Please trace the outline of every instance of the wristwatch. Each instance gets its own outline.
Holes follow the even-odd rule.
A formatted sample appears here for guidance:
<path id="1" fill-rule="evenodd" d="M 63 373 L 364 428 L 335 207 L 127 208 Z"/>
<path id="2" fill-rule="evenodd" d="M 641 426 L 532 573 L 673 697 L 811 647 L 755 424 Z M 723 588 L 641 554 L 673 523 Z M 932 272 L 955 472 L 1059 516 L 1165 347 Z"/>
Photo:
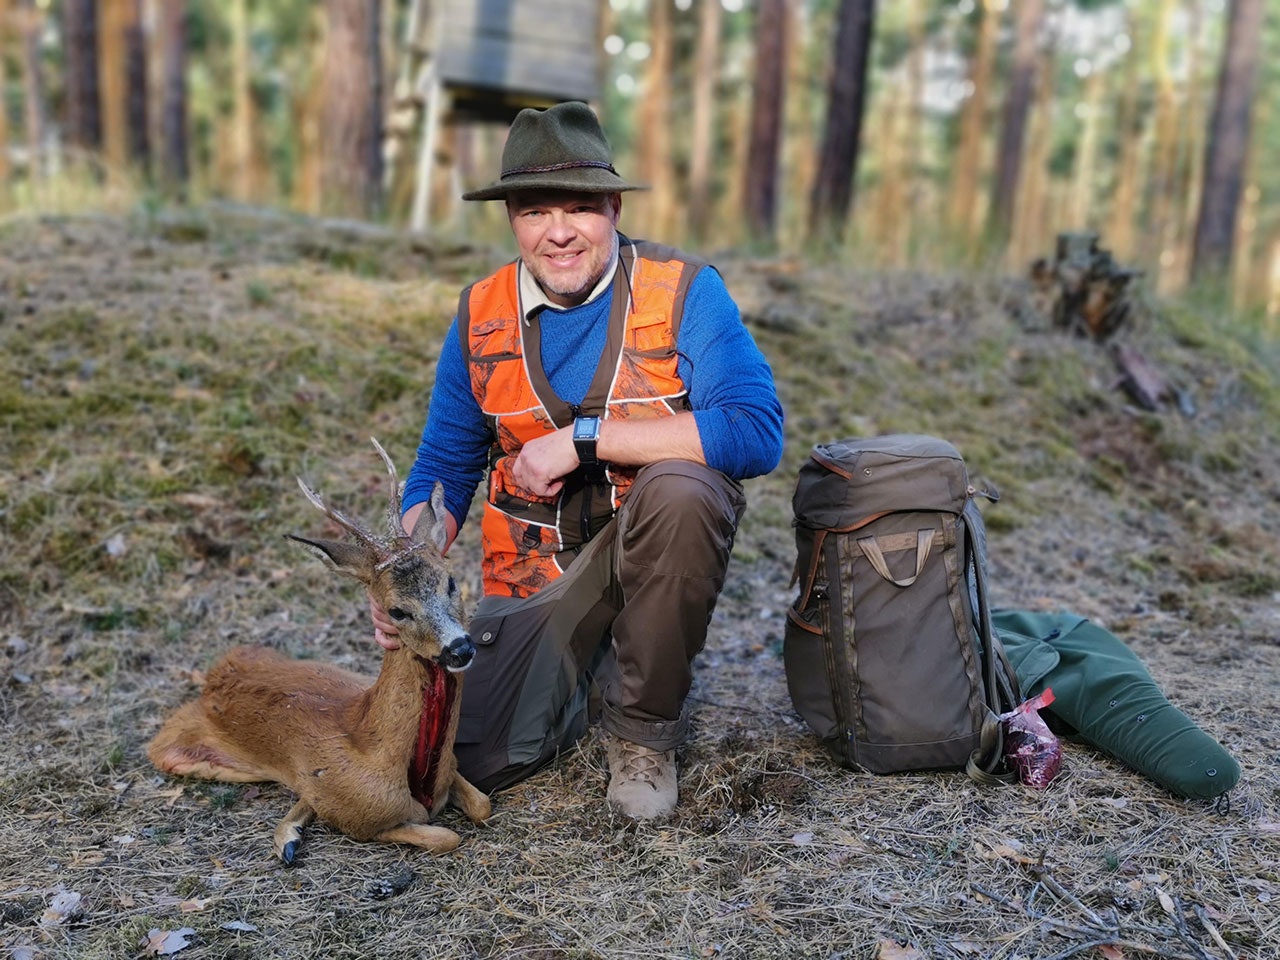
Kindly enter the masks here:
<path id="1" fill-rule="evenodd" d="M 574 422 L 572 438 L 575 449 L 581 465 L 585 467 L 593 467 L 598 464 L 597 451 L 597 445 L 600 429 L 600 418 L 595 416 L 577 417 Z"/>

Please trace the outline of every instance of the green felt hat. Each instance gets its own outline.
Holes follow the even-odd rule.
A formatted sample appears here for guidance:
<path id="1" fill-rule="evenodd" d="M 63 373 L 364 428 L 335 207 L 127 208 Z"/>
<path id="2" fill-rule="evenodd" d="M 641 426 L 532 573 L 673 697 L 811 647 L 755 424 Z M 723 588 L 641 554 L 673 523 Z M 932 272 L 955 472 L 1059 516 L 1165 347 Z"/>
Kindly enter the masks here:
<path id="1" fill-rule="evenodd" d="M 502 156 L 502 173 L 498 180 L 487 186 L 462 194 L 463 200 L 486 200 L 505 199 L 512 191 L 535 190 L 557 190 L 591 193 L 612 193 L 647 188 L 622 180 L 613 167 L 611 148 L 595 114 L 584 102 L 570 101 L 543 110 L 527 109 L 520 111 L 511 126 Z"/>

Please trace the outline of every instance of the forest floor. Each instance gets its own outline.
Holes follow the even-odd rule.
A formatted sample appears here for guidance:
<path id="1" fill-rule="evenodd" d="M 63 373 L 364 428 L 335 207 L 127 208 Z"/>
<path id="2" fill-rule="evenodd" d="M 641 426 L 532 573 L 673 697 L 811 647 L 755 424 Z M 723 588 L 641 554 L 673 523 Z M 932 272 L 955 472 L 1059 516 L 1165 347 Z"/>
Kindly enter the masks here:
<path id="1" fill-rule="evenodd" d="M 464 838 L 457 852 L 435 858 L 410 847 L 357 843 L 315 824 L 292 869 L 272 857 L 270 833 L 293 802 L 286 788 L 170 779 L 149 766 L 144 748 L 168 711 L 197 693 L 203 669 L 234 643 L 258 642 L 372 673 L 378 668 L 362 593 L 281 535 L 321 533 L 324 522 L 296 490 L 300 475 L 345 512 L 376 524 L 385 504 L 385 474 L 367 439 L 375 435 L 404 470 L 412 457 L 440 344 L 460 287 L 502 256 L 488 249 L 222 208 L 161 215 L 17 218 L 0 227 L 0 945 L 11 958 L 229 957 L 686 958 L 1280 958 L 1280 348 L 1202 310 L 1160 304 L 1122 334 L 1183 391 L 1189 410 L 1138 411 L 1119 388 L 1107 349 L 1029 319 L 1016 281 L 724 257 L 718 261 L 774 371 L 788 416 L 783 466 L 753 482 L 728 584 L 695 669 L 693 736 L 681 752 L 681 807 L 668 822 L 634 825 L 606 808 L 603 751 L 594 735 L 551 768 L 494 797 L 493 819 L 477 827 L 452 810 L 439 818 Z M 780 653 L 795 548 L 789 506 L 796 472 L 814 442 L 892 432 L 935 433 L 960 447 L 978 484 L 993 483 L 1005 496 L 985 509 L 997 605 L 1077 611 L 1114 631 L 1141 657 L 1172 702 L 1233 753 L 1244 773 L 1228 804 L 1183 800 L 1093 748 L 1066 742 L 1064 773 L 1046 790 L 979 787 L 958 772 L 878 777 L 834 768 L 790 706 Z M 477 541 L 468 527 L 455 550 L 455 570 L 473 602 L 478 588 Z"/>

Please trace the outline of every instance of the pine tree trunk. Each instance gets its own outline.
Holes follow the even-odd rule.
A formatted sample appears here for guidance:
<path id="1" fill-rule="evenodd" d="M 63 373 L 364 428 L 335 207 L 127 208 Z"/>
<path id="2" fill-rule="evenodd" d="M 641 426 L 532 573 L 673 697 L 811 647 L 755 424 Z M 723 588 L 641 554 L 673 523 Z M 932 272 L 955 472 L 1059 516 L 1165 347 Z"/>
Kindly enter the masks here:
<path id="1" fill-rule="evenodd" d="M 712 191 L 711 161 L 716 145 L 715 100 L 716 86 L 719 76 L 721 13 L 722 8 L 718 0 L 701 0 L 698 40 L 695 60 L 689 182 L 689 213 L 692 236 L 698 244 L 705 242 L 708 232 Z"/>
<path id="2" fill-rule="evenodd" d="M 980 19 L 976 51 L 970 63 L 969 80 L 972 88 L 961 110 L 959 142 L 953 162 L 950 190 L 950 221 L 958 236 L 969 241 L 976 239 L 980 226 L 980 220 L 976 213 L 984 131 L 988 128 L 987 107 L 995 57 L 996 40 L 1003 6 L 997 7 L 993 0 L 983 0 L 980 4 Z"/>
<path id="3" fill-rule="evenodd" d="M 1135 227 L 1144 121 L 1137 106 L 1140 89 L 1137 67 L 1141 54 L 1135 45 L 1127 52 L 1123 69 L 1116 72 L 1120 88 L 1113 97 L 1119 102 L 1117 122 L 1117 139 L 1120 144 L 1120 154 L 1117 167 L 1116 184 L 1109 202 L 1109 214 L 1105 231 L 1106 244 L 1121 262 L 1131 259 L 1135 252 Z M 1130 14 L 1127 24 L 1127 34 L 1134 38 L 1139 33 L 1136 17 Z"/>
<path id="4" fill-rule="evenodd" d="M 99 0 L 101 20 L 99 34 L 99 61 L 101 81 L 101 101 L 104 156 L 111 167 L 121 171 L 128 165 L 129 159 L 127 124 L 127 27 L 130 9 L 135 0 Z"/>
<path id="5" fill-rule="evenodd" d="M 1070 217 L 1067 224 L 1071 230 L 1083 230 L 1092 226 L 1093 206 L 1092 200 L 1095 174 L 1099 124 L 1102 112 L 1103 76 L 1096 67 L 1085 79 L 1082 104 L 1084 115 L 1072 172 L 1071 203 Z"/>
<path id="6" fill-rule="evenodd" d="M 161 112 L 162 176 L 168 188 L 184 194 L 190 178 L 187 123 L 186 44 L 186 19 L 185 0 L 164 0 L 159 4 L 160 26 L 163 48 L 162 101 Z"/>
<path id="7" fill-rule="evenodd" d="M 5 61 L 8 52 L 11 29 L 13 21 L 9 0 L 0 0 L 0 210 L 7 209 L 8 183 L 10 175 L 10 141 L 11 137 L 7 107 L 8 100 Z"/>
<path id="8" fill-rule="evenodd" d="M 672 0 L 649 0 L 650 55 L 646 62 L 644 77 L 644 94 L 638 106 L 639 164 L 641 179 L 652 188 L 643 201 L 642 229 L 649 238 L 671 237 L 675 204 L 671 151 L 670 120 L 672 52 Z"/>
<path id="9" fill-rule="evenodd" d="M 322 8 L 316 7 L 311 10 L 310 52 L 306 76 L 292 99 L 291 108 L 296 139 L 297 162 L 292 185 L 292 205 L 305 213 L 318 214 L 321 207 L 321 141 L 320 130 L 324 101 L 324 68 L 327 45 L 326 34 L 326 20 Z"/>
<path id="10" fill-rule="evenodd" d="M 1055 204 L 1055 186 L 1051 180 L 1050 155 L 1052 145 L 1055 48 L 1050 43 L 1041 53 L 1035 101 L 1029 121 L 1029 134 L 1026 151 L 1025 173 L 1019 178 L 1014 217 L 1014 226 L 1005 255 L 1005 263 L 1012 270 L 1021 272 L 1031 258 L 1053 251 L 1058 225 L 1065 221 L 1058 214 Z"/>
<path id="11" fill-rule="evenodd" d="M 1032 103 L 1036 79 L 1037 42 L 1043 16 L 1043 0 L 1024 0 L 1018 5 L 1017 32 L 1010 83 L 1004 107 L 997 156 L 995 180 L 989 222 L 991 235 L 1000 242 L 1009 238 L 1014 222 L 1014 205 L 1021 169 L 1027 119 Z"/>
<path id="12" fill-rule="evenodd" d="M 151 145 L 149 113 L 147 42 L 142 14 L 142 0 L 130 0 L 127 6 L 124 28 L 126 95 L 126 123 L 128 158 L 146 175 L 150 174 L 151 158 Z"/>
<path id="13" fill-rule="evenodd" d="M 231 196 L 242 201 L 256 199 L 255 167 L 253 146 L 254 114 L 250 85 L 249 50 L 248 0 L 230 0 L 229 18 L 231 31 L 231 72 L 233 105 L 230 136 Z"/>
<path id="14" fill-rule="evenodd" d="M 382 179 L 382 129 L 381 4 L 376 0 L 326 0 L 327 32 L 323 118 L 321 129 L 321 178 L 323 207 L 330 212 L 348 216 L 376 217 L 380 212 Z"/>
<path id="15" fill-rule="evenodd" d="M 1181 204 L 1181 210 L 1174 233 L 1175 262 L 1172 271 L 1172 290 L 1182 290 L 1189 281 L 1196 218 L 1199 210 L 1206 134 L 1207 97 L 1206 93 L 1204 12 L 1200 0 L 1191 0 L 1189 7 L 1191 20 L 1189 30 L 1187 84 L 1188 96 L 1183 118 L 1184 134 L 1177 191 Z"/>
<path id="16" fill-rule="evenodd" d="M 24 112 L 26 137 L 30 153 L 30 171 L 33 179 L 40 179 L 44 176 L 46 159 L 45 150 L 46 112 L 44 81 L 40 66 L 39 36 L 41 32 L 43 17 L 34 0 L 23 0 L 21 23 L 22 69 L 24 89 Z"/>
<path id="17" fill-rule="evenodd" d="M 809 235 L 811 240 L 839 242 L 843 238 L 852 205 L 864 106 L 867 98 L 869 53 L 874 28 L 875 0 L 841 0 L 835 38 L 823 141 L 809 209 Z"/>
<path id="18" fill-rule="evenodd" d="M 748 152 L 749 161 L 745 174 L 743 202 L 746 222 L 754 242 L 771 248 L 776 240 L 777 194 L 784 110 L 787 42 L 786 31 L 787 20 L 786 9 L 788 0 L 759 0 L 756 17 L 756 44 L 755 83 L 749 131 Z"/>
<path id="19" fill-rule="evenodd" d="M 919 185 L 918 171 L 926 168 L 924 124 L 925 70 L 925 0 L 912 0 L 908 23 L 908 35 L 910 47 L 907 64 L 908 82 L 908 96 L 907 129 L 904 137 L 907 159 L 905 170 L 907 197 L 902 217 L 904 221 L 902 260 L 904 264 L 910 262 L 915 244 L 914 232 L 923 215 Z"/>
<path id="20" fill-rule="evenodd" d="M 1191 272 L 1193 279 L 1200 280 L 1226 270 L 1231 262 L 1233 239 L 1251 131 L 1250 116 L 1260 52 L 1264 0 L 1231 0 L 1228 31 L 1206 149 L 1202 196 L 1196 231 Z"/>
<path id="21" fill-rule="evenodd" d="M 1164 260 L 1167 227 L 1172 215 L 1172 197 L 1176 159 L 1177 121 L 1177 99 L 1171 62 L 1171 24 L 1176 0 L 1162 0 L 1153 41 L 1152 70 L 1155 77 L 1156 97 L 1152 147 L 1149 159 L 1150 173 L 1146 186 L 1147 214 L 1143 230 L 1142 259 L 1153 268 L 1156 287 L 1161 287 L 1167 265 Z"/>
<path id="22" fill-rule="evenodd" d="M 64 50 L 66 76 L 65 95 L 68 141 L 85 154 L 96 154 L 102 146 L 102 137 L 98 64 L 98 29 L 96 0 L 64 0 L 63 15 L 65 46 Z"/>

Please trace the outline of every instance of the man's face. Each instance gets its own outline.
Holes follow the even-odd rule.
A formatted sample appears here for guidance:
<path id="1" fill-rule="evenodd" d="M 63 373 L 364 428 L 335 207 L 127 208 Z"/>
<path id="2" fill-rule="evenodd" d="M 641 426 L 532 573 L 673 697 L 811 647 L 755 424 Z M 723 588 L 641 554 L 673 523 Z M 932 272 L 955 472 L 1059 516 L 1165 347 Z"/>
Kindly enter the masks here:
<path id="1" fill-rule="evenodd" d="M 621 208 L 621 194 L 594 194 L 557 191 L 523 191 L 514 193 L 507 199 L 507 211 L 522 261 L 537 280 L 551 302 L 566 307 L 582 303 L 602 277 L 617 249 L 617 225 Z"/>

